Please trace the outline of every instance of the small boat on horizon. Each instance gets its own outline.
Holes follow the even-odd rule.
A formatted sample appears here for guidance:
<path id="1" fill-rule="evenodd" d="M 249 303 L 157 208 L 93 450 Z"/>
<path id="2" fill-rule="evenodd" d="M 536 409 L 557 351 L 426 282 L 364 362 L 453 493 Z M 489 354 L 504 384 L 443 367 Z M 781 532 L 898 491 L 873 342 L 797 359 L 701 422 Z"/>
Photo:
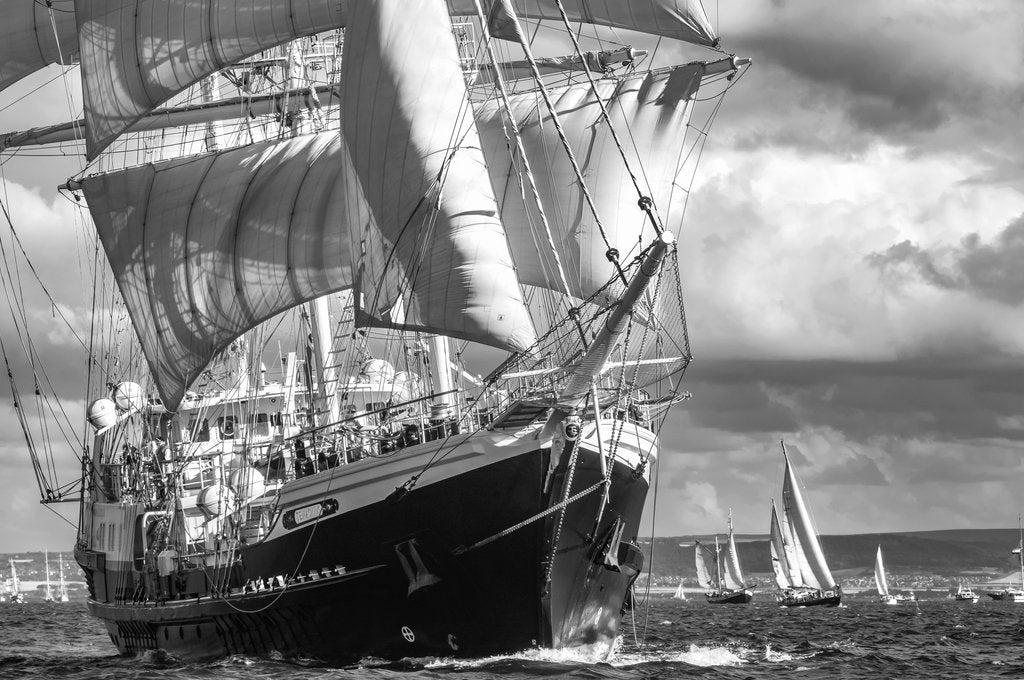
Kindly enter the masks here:
<path id="1" fill-rule="evenodd" d="M 968 586 L 966 589 L 961 581 L 958 585 L 957 591 L 954 596 L 955 601 L 967 601 L 973 603 L 977 603 L 981 597 Z"/>
<path id="2" fill-rule="evenodd" d="M 837 606 L 841 603 L 842 589 L 833 577 L 825 560 L 819 539 L 800 491 L 794 470 L 783 442 L 781 442 L 785 466 L 782 496 L 783 504 L 781 518 L 772 499 L 770 538 L 771 559 L 776 583 L 779 589 L 777 599 L 780 605 L 786 607 L 821 606 Z"/>
<path id="3" fill-rule="evenodd" d="M 875 581 L 879 599 L 882 604 L 889 605 L 896 605 L 899 601 L 896 596 L 890 593 L 887 583 L 887 579 L 884 567 L 881 545 L 879 545 L 877 550 L 874 571 Z"/>

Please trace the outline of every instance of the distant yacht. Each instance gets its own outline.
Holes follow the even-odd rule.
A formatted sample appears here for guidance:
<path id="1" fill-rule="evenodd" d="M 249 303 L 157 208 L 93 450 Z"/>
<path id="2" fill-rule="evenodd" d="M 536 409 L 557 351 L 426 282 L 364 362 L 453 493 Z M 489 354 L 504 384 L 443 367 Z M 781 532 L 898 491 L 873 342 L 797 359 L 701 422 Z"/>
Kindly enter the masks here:
<path id="1" fill-rule="evenodd" d="M 954 597 L 956 601 L 968 601 L 974 603 L 979 602 L 980 596 L 973 591 L 969 586 L 966 589 L 961 581 L 958 585 L 957 591 Z"/>
<path id="2" fill-rule="evenodd" d="M 710 589 L 705 595 L 708 602 L 714 604 L 742 604 L 749 603 L 753 596 L 752 590 L 744 584 L 733 534 L 732 514 L 730 510 L 729 519 L 729 536 L 725 552 L 721 550 L 716 535 L 714 551 L 699 542 L 695 542 L 695 559 L 699 584 Z"/>
<path id="3" fill-rule="evenodd" d="M 879 600 L 882 604 L 889 605 L 897 605 L 898 601 L 895 595 L 890 594 L 887 583 L 887 579 L 884 567 L 881 546 L 879 545 L 877 550 L 875 564 L 874 574 Z"/>
<path id="4" fill-rule="evenodd" d="M 825 560 L 820 543 L 801 493 L 794 471 L 783 441 L 782 448 L 785 464 L 783 488 L 783 510 L 780 518 L 773 500 L 771 513 L 770 546 L 773 570 L 779 591 L 777 598 L 781 606 L 788 607 L 815 606 L 837 606 L 841 603 L 842 590 L 833 577 Z"/>
<path id="5" fill-rule="evenodd" d="M 673 594 L 673 599 L 681 600 L 686 602 L 687 599 L 683 583 L 683 579 L 681 578 L 676 590 Z"/>
<path id="6" fill-rule="evenodd" d="M 10 582 L 10 589 L 7 595 L 7 601 L 11 603 L 15 603 L 19 604 L 25 601 L 24 596 L 20 591 L 20 582 L 18 577 L 14 558 L 8 560 L 9 561 L 11 577 Z"/>

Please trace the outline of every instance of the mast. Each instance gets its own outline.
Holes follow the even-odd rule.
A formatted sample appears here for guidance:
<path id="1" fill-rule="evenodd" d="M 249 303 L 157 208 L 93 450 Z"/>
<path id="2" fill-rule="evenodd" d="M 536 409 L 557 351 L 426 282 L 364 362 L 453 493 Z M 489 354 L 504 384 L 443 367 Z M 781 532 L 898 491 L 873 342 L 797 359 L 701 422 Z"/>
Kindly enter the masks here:
<path id="1" fill-rule="evenodd" d="M 48 601 L 53 599 L 51 588 L 50 579 L 50 574 L 48 558 L 48 551 L 44 551 L 44 565 L 46 580 L 45 594 L 44 598 Z"/>
<path id="2" fill-rule="evenodd" d="M 637 303 L 646 291 L 649 284 L 658 271 L 661 262 L 674 240 L 673 233 L 666 231 L 660 234 L 651 247 L 645 260 L 614 309 L 608 316 L 587 352 L 569 377 L 560 395 L 561 400 L 585 394 L 591 387 L 592 380 L 601 373 L 608 358 L 626 327 L 626 323 Z"/>
<path id="3" fill-rule="evenodd" d="M 724 589 L 723 574 L 720 545 L 717 534 L 715 536 L 715 552 L 716 560 L 715 565 L 716 569 L 717 587 L 720 592 Z"/>

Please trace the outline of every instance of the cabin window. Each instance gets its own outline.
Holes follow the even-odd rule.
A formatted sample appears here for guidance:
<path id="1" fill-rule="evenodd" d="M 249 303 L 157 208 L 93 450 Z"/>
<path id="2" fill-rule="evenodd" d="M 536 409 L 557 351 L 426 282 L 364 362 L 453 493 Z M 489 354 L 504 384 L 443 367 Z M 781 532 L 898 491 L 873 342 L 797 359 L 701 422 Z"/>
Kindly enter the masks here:
<path id="1" fill-rule="evenodd" d="M 235 439 L 237 430 L 236 423 L 237 417 L 233 415 L 229 415 L 218 418 L 217 425 L 222 439 Z"/>
<path id="2" fill-rule="evenodd" d="M 257 413 L 255 419 L 255 427 L 254 434 L 257 436 L 270 436 L 270 420 L 268 414 L 264 413 Z"/>
<path id="3" fill-rule="evenodd" d="M 194 417 L 189 419 L 189 425 L 184 435 L 186 441 L 196 441 L 205 442 L 210 441 L 210 428 L 208 419 L 201 419 Z"/>

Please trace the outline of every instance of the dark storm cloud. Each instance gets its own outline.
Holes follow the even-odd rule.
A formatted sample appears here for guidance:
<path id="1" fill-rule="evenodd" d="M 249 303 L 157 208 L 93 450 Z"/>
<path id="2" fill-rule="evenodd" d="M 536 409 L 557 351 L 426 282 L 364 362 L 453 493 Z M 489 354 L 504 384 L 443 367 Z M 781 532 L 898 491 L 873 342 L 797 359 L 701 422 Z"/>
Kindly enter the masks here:
<path id="1" fill-rule="evenodd" d="M 959 246 L 950 248 L 926 250 L 908 241 L 895 244 L 884 252 L 870 255 L 867 259 L 870 264 L 888 274 L 912 272 L 931 285 L 944 289 L 965 291 L 987 299 L 1011 306 L 1024 306 L 1024 214 L 1008 224 L 990 243 L 983 243 L 977 231 L 970 233 L 961 240 Z"/>

